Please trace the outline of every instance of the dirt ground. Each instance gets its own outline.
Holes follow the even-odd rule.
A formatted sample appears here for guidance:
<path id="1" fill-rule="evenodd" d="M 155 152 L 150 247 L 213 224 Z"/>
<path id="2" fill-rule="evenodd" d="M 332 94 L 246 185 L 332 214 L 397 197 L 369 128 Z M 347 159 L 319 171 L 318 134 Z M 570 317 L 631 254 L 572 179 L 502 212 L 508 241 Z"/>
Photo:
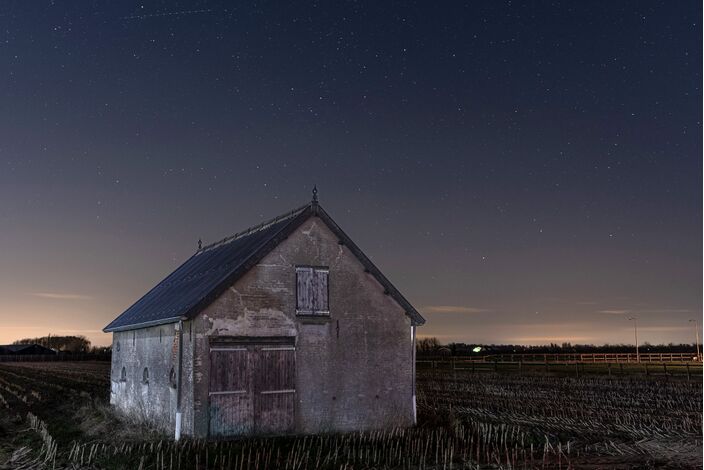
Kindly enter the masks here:
<path id="1" fill-rule="evenodd" d="M 235 461 L 240 468 L 279 468 L 297 462 L 297 468 L 363 469 L 380 468 L 451 468 L 483 468 L 588 469 L 702 469 L 702 382 L 660 377 L 555 376 L 435 371 L 418 373 L 418 427 L 408 430 L 333 435 L 250 438 L 209 443 L 185 440 L 177 444 L 143 424 L 116 415 L 109 406 L 109 362 L 48 363 L 0 363 L 0 469 L 37 468 L 141 468 L 178 468 L 174 463 L 165 463 L 166 454 L 182 468 L 226 468 Z M 266 466 L 257 457 L 265 453 L 270 457 Z"/>

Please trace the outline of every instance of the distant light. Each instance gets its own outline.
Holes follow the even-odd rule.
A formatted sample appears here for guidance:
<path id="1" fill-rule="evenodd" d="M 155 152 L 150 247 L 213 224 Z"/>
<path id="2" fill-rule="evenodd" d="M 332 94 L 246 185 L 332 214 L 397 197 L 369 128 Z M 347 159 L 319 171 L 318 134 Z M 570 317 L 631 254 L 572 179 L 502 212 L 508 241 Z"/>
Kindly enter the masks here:
<path id="1" fill-rule="evenodd" d="M 481 351 L 483 349 L 479 346 L 473 348 L 473 352 L 477 353 Z"/>

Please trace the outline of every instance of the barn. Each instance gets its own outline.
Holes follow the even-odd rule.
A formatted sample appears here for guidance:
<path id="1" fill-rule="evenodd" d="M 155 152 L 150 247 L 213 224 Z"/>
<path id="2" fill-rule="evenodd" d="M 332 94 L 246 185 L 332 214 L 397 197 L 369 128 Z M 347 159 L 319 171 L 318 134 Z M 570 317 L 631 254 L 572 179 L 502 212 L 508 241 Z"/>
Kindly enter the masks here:
<path id="1" fill-rule="evenodd" d="M 426 321 L 320 206 L 315 189 L 311 203 L 207 246 L 202 246 L 185 262 L 103 329 L 113 333 L 110 403 L 121 412 L 152 423 L 175 436 L 210 437 L 365 430 L 415 424 L 415 328 Z"/>

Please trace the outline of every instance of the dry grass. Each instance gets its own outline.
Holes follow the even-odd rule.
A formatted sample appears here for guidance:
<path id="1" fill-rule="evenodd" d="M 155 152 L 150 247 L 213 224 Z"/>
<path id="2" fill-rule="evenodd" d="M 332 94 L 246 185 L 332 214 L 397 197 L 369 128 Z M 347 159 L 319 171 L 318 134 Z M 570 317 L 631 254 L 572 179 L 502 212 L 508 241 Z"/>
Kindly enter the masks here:
<path id="1" fill-rule="evenodd" d="M 0 366 L 0 409 L 8 411 L 0 414 L 0 468 L 45 468 L 109 468 L 162 469 L 189 468 L 296 469 L 467 468 L 701 468 L 702 388 L 699 382 L 628 377 L 618 378 L 598 377 L 576 378 L 459 372 L 420 373 L 418 381 L 419 427 L 411 429 L 395 429 L 357 433 L 241 439 L 217 442 L 186 440 L 176 443 L 143 424 L 116 414 L 107 403 L 109 364 L 24 363 Z"/>

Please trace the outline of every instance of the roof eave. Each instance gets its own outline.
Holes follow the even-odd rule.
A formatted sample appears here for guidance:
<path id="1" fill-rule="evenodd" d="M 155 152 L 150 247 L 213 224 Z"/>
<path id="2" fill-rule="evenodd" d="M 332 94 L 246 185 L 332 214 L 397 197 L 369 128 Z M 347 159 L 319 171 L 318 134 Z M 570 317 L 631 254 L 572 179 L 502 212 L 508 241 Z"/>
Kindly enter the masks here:
<path id="1" fill-rule="evenodd" d="M 127 331 L 132 330 L 145 328 L 167 324 L 175 323 L 179 321 L 189 319 L 185 316 L 179 315 L 180 316 L 171 317 L 164 319 L 155 320 L 147 322 L 132 324 L 122 326 L 112 327 L 109 325 L 103 329 L 103 332 L 107 333 Z"/>

